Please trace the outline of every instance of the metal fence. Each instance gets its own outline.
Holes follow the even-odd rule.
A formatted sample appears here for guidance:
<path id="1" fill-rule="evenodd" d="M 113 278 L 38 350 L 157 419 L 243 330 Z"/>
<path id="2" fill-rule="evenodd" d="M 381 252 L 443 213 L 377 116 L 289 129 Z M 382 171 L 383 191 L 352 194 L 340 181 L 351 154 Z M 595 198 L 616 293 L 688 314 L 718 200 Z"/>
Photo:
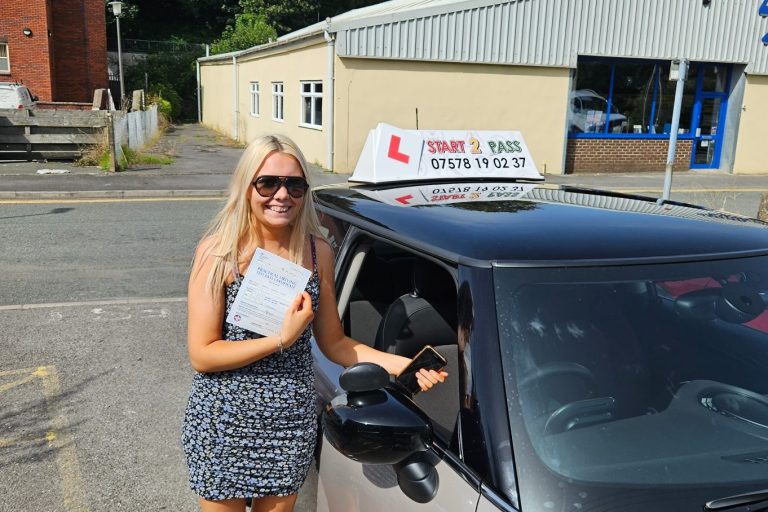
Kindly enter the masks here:
<path id="1" fill-rule="evenodd" d="M 121 38 L 122 52 L 127 53 L 143 53 L 147 54 L 168 53 L 193 52 L 197 53 L 201 56 L 205 54 L 206 45 L 201 43 L 191 43 L 172 41 L 146 40 Z M 117 40 L 114 38 L 108 38 L 107 43 L 107 51 L 117 51 Z"/>

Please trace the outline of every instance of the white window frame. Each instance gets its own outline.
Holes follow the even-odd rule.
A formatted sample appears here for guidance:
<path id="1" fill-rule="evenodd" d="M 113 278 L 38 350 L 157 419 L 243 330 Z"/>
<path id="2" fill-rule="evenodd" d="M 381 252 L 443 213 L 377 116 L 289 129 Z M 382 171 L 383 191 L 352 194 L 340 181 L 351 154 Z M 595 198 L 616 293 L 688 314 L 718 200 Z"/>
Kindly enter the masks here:
<path id="1" fill-rule="evenodd" d="M 303 127 L 317 129 L 322 129 L 322 121 L 319 123 L 316 122 L 315 115 L 316 110 L 315 105 L 318 100 L 320 102 L 321 118 L 322 116 L 322 103 L 323 95 L 322 88 L 323 82 L 319 80 L 300 81 L 299 87 L 300 93 L 300 120 L 299 125 Z M 309 100 L 309 119 L 305 119 L 305 102 Z M 305 93 L 304 88 L 306 84 L 310 84 L 310 91 Z M 320 86 L 321 92 L 316 91 L 318 85 Z"/>
<path id="2" fill-rule="evenodd" d="M 272 121 L 284 122 L 284 82 L 272 82 Z"/>
<path id="3" fill-rule="evenodd" d="M 0 57 L 0 61 L 5 61 L 7 69 L 0 69 L 0 74 L 10 74 L 11 72 L 9 49 L 9 44 L 6 42 L 0 42 L 0 46 L 5 48 L 5 57 Z"/>
<path id="4" fill-rule="evenodd" d="M 253 117 L 259 117 L 260 113 L 260 89 L 259 82 L 258 81 L 254 82 L 250 82 L 250 115 Z"/>

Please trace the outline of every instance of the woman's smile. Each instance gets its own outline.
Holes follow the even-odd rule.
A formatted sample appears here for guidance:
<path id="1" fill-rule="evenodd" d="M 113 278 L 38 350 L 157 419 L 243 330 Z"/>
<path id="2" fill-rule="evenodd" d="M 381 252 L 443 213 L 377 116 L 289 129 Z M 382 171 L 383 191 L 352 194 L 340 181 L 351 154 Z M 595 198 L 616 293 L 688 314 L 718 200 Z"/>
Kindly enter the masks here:
<path id="1" fill-rule="evenodd" d="M 255 221 L 268 227 L 277 228 L 285 227 L 291 224 L 299 213 L 303 198 L 295 198 L 291 196 L 285 185 L 281 183 L 277 191 L 270 197 L 263 197 L 252 188 L 251 193 L 251 209 Z M 297 160 L 291 156 L 283 153 L 275 152 L 266 158 L 256 177 L 261 176 L 288 176 L 303 177 L 303 172 Z"/>

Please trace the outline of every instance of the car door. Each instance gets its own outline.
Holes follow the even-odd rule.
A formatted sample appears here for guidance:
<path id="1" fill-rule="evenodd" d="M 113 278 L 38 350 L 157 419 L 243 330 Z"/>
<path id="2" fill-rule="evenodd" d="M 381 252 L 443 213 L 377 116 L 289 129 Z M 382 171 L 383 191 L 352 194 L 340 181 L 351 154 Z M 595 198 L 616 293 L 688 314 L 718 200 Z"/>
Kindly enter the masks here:
<path id="1" fill-rule="evenodd" d="M 455 283 L 449 271 L 442 269 L 424 257 L 352 229 L 342 244 L 332 244 L 337 254 L 337 296 L 340 316 L 347 334 L 372 347 L 386 342 L 380 326 L 392 312 L 392 304 L 419 292 L 439 309 L 452 301 L 455 315 Z M 424 505 L 407 496 L 399 484 L 395 466 L 386 464 L 365 464 L 348 458 L 337 450 L 325 439 L 320 438 L 317 511 L 399 511 L 424 510 Z M 457 454 L 458 438 L 454 434 L 459 407 L 458 370 L 452 370 L 453 382 L 439 391 L 448 397 L 438 398 L 437 390 L 417 395 L 416 399 L 423 413 L 432 421 L 436 439 L 433 447 L 422 455 L 434 469 L 437 487 L 428 504 L 432 510 L 459 511 L 475 511 L 480 496 L 479 483 Z M 313 349 L 315 358 L 316 382 L 321 407 L 343 393 L 338 380 L 344 369 L 328 360 L 315 345 Z M 437 349 L 449 354 L 455 366 L 457 359 L 457 339 L 444 329 L 445 335 L 442 342 L 438 340 L 442 335 L 434 334 L 429 341 L 444 344 Z M 339 224 L 326 216 L 320 220 L 339 241 Z M 416 348 L 404 346 L 388 346 L 389 352 L 412 351 Z M 422 277 L 425 282 L 414 283 L 414 273 Z M 430 280 L 438 282 L 436 290 Z M 450 286 L 454 294 L 450 298 Z"/>
<path id="2" fill-rule="evenodd" d="M 398 485 L 396 473 L 392 466 L 362 464 L 347 458 L 325 442 L 322 447 L 317 488 L 317 512 L 347 511 L 386 512 L 398 511 L 403 512 L 430 510 L 452 512 L 474 512 L 478 506 L 479 491 L 465 480 L 460 471 L 445 460 L 440 460 L 435 466 L 439 483 L 435 497 L 426 504 L 419 503 L 406 496 Z"/>

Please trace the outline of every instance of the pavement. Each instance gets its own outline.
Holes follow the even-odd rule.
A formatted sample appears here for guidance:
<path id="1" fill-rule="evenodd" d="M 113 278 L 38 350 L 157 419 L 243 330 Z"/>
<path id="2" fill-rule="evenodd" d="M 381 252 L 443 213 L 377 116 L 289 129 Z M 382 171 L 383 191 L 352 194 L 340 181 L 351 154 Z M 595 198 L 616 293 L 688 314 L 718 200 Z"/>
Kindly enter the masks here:
<path id="1" fill-rule="evenodd" d="M 48 162 L 0 161 L 0 200 L 145 198 L 150 197 L 224 197 L 230 176 L 242 152 L 242 146 L 206 127 L 196 124 L 184 124 L 171 127 L 148 152 L 162 153 L 175 157 L 171 165 L 148 165 L 132 167 L 125 171 L 114 173 L 105 172 L 97 167 L 81 167 L 69 162 Z M 735 175 L 717 171 L 678 171 L 673 174 L 671 199 L 752 217 L 758 217 L 768 188 L 768 166 L 764 175 Z M 665 173 L 624 173 L 616 172 L 599 174 L 545 175 L 547 182 L 656 197 L 661 197 Z M 330 172 L 310 164 L 313 185 L 345 182 L 350 175 Z"/>

